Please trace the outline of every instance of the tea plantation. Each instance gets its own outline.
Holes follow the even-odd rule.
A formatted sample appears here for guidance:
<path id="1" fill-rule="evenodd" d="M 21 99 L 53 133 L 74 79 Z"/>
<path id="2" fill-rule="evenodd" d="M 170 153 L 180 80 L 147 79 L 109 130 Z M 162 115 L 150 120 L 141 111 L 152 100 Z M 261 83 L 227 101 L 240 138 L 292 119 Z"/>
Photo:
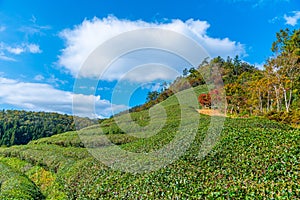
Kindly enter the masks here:
<path id="1" fill-rule="evenodd" d="M 296 199 L 300 197 L 300 130 L 275 122 L 260 118 L 236 119 L 226 117 L 222 131 L 211 151 L 201 157 L 199 153 L 208 131 L 212 117 L 198 114 L 195 108 L 178 102 L 174 95 L 149 111 L 126 114 L 103 121 L 100 126 L 96 125 L 78 131 L 68 132 L 33 141 L 26 145 L 7 147 L 0 148 L 0 178 L 1 184 L 0 199 L 205 199 Z M 140 155 L 139 159 L 131 162 L 139 162 L 148 156 L 152 152 L 159 151 L 176 139 L 178 135 L 182 139 L 180 144 L 186 150 L 170 163 L 159 168 L 149 171 L 139 168 L 133 164 L 128 171 L 135 167 L 139 173 L 132 173 L 125 170 L 115 170 L 114 165 L 110 168 L 93 156 L 95 152 L 91 150 L 103 147 L 107 153 L 111 150 L 111 155 L 115 154 L 115 146 L 127 152 L 131 152 Z M 180 93 L 183 98 L 189 99 L 191 90 L 187 90 Z M 206 88 L 200 86 L 195 89 L 196 94 L 205 92 Z M 197 125 L 195 131 L 191 125 L 195 121 Z M 160 115 L 163 107 L 165 115 Z M 127 121 L 130 116 L 133 122 Z M 214 119 L 222 120 L 221 116 Z M 147 133 L 142 127 L 147 127 Z M 138 123 L 140 128 L 136 128 Z"/>

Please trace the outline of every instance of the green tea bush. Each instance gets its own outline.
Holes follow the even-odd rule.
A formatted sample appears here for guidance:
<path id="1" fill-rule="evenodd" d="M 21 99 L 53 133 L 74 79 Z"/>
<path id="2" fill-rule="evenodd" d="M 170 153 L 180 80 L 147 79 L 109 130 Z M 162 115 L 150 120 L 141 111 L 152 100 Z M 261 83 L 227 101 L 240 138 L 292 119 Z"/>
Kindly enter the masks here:
<path id="1" fill-rule="evenodd" d="M 151 128 L 145 133 L 135 130 L 124 115 L 118 116 L 122 125 L 127 129 L 126 133 L 102 131 L 120 128 L 114 119 L 105 120 L 98 126 L 89 127 L 77 132 L 71 132 L 38 140 L 22 146 L 14 146 L 7 148 L 0 148 L 0 155 L 4 157 L 0 161 L 11 169 L 17 170 L 18 175 L 34 183 L 32 189 L 23 189 L 37 195 L 35 188 L 40 188 L 46 199 L 253 199 L 257 198 L 266 199 L 297 199 L 300 195 L 300 186 L 299 182 L 300 172 L 300 130 L 287 125 L 259 117 L 242 119 L 238 118 L 226 118 L 221 134 L 212 150 L 203 157 L 199 157 L 199 152 L 211 121 L 211 116 L 201 115 L 198 127 L 194 139 L 185 153 L 170 164 L 151 172 L 138 174 L 133 174 L 111 169 L 92 156 L 80 143 L 93 148 L 106 145 L 104 137 L 122 149 L 131 152 L 146 154 L 162 148 L 175 138 L 181 120 L 182 112 L 187 119 L 180 134 L 184 136 L 192 134 L 188 128 L 188 123 L 198 119 L 195 109 L 184 105 L 180 109 L 176 100 L 173 96 L 160 104 L 165 108 L 167 116 L 166 122 L 158 132 Z M 129 114 L 133 120 L 143 126 L 161 123 L 161 118 L 155 117 L 149 122 L 148 110 Z M 5 170 L 0 171 L 0 176 L 4 176 Z M 150 135 L 149 137 L 137 137 Z M 47 179 L 51 184 L 47 185 Z"/>
<path id="2" fill-rule="evenodd" d="M 43 199 L 45 198 L 38 187 L 27 177 L 11 168 L 7 165 L 1 162 L 0 163 L 0 169 L 1 173 L 0 174 L 1 188 L 0 195 L 0 199 L 6 200 L 7 199 L 33 199 L 31 200 L 38 199 Z"/>

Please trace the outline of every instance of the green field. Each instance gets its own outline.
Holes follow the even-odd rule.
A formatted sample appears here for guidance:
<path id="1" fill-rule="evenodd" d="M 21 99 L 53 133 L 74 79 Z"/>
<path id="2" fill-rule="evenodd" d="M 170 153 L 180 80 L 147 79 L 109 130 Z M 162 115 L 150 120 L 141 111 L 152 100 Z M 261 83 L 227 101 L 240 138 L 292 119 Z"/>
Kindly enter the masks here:
<path id="1" fill-rule="evenodd" d="M 122 115 L 114 119 L 108 119 L 97 125 L 83 129 L 77 132 L 69 132 L 33 141 L 26 145 L 14 146 L 0 149 L 0 174 L 1 186 L 0 199 L 168 199 L 199 199 L 203 198 L 214 199 L 254 199 L 297 199 L 300 195 L 300 130 L 258 117 L 245 119 L 233 118 L 226 118 L 220 137 L 216 138 L 216 144 L 210 152 L 202 158 L 203 144 L 211 121 L 211 117 L 198 114 L 191 102 L 196 99 L 190 98 L 193 90 L 187 90 L 180 93 L 183 103 L 179 103 L 175 96 L 171 97 L 153 108 L 150 112 L 146 110 L 141 112 Z M 160 168 L 154 169 L 158 161 L 149 159 L 150 163 L 140 166 L 151 153 L 160 151 L 175 140 L 172 152 L 177 152 L 178 145 L 187 151 L 178 151 L 181 155 L 171 155 L 172 162 Z M 124 163 L 115 163 L 111 164 L 112 169 L 95 158 L 98 149 L 105 153 L 109 152 L 111 156 L 117 153 L 116 147 L 139 156 L 133 160 L 120 160 Z M 196 95 L 208 91 L 206 87 L 200 86 L 195 89 Z M 160 114 L 162 106 L 165 111 L 165 115 Z M 214 119 L 222 121 L 222 117 L 214 117 Z M 127 121 L 130 116 L 134 122 Z M 142 127 L 147 127 L 147 133 Z M 140 129 L 135 125 L 140 124 Z M 131 173 L 134 169 L 137 173 Z"/>

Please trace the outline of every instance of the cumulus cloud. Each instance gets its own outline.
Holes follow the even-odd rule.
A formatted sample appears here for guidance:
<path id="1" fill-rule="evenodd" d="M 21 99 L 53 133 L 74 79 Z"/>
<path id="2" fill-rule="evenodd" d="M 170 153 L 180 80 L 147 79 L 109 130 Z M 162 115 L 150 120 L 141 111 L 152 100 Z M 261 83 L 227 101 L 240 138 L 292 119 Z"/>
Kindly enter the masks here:
<path id="1" fill-rule="evenodd" d="M 244 46 L 238 42 L 232 41 L 228 38 L 216 38 L 210 37 L 207 33 L 207 29 L 210 27 L 209 22 L 191 19 L 184 21 L 177 19 L 167 23 L 151 23 L 140 20 L 136 21 L 132 21 L 123 19 L 119 19 L 113 16 L 111 16 L 101 19 L 95 17 L 91 20 L 84 20 L 81 24 L 77 25 L 71 29 L 66 29 L 60 32 L 60 36 L 65 42 L 65 48 L 63 49 L 58 61 L 59 66 L 68 70 L 73 76 L 77 75 L 81 67 L 84 62 L 94 49 L 108 40 L 122 33 L 135 30 L 140 30 L 144 28 L 160 28 L 173 31 L 184 35 L 195 41 L 205 49 L 211 57 L 218 56 L 226 57 L 238 55 L 245 56 Z M 161 56 L 160 53 L 155 54 L 143 51 L 139 56 L 135 56 L 129 55 L 129 57 L 124 56 L 114 63 L 114 69 L 110 68 L 101 78 L 110 81 L 118 79 L 138 65 L 147 64 L 146 60 L 159 63 L 173 67 L 180 71 L 187 66 L 182 65 L 183 61 L 177 62 L 177 68 L 176 67 L 176 62 L 174 62 L 174 56 Z M 145 75 L 145 71 L 140 71 L 139 73 L 133 74 L 136 77 L 129 77 L 133 81 L 135 80 L 140 81 L 144 78 L 150 78 Z M 81 71 L 81 75 L 87 77 L 91 77 L 95 76 L 97 69 L 90 68 L 84 72 Z M 188 51 L 187 47 L 179 41 L 173 40 L 170 37 L 170 41 L 180 49 Z M 151 80 L 144 80 L 147 81 L 152 81 L 156 79 L 166 78 L 160 73 L 155 73 L 158 75 L 151 74 Z M 126 43 L 130 43 L 130 41 L 120 41 L 120 43 L 113 48 L 122 49 Z M 104 58 L 99 55 L 99 59 L 104 60 L 108 58 Z M 159 41 L 159 37 L 155 42 L 167 42 L 165 41 Z M 182 69 L 178 69 L 180 64 Z M 143 35 L 138 36 L 143 38 Z"/>
<path id="2" fill-rule="evenodd" d="M 287 16 L 285 13 L 284 18 L 286 21 L 285 25 L 286 24 L 293 26 L 297 25 L 298 23 L 299 18 L 300 20 L 300 11 L 294 11 L 293 14 L 293 16 Z"/>
<path id="3" fill-rule="evenodd" d="M 108 100 L 104 100 L 100 98 L 100 96 L 77 94 L 71 92 L 59 90 L 54 88 L 50 85 L 46 84 L 36 83 L 21 82 L 16 80 L 0 77 L 0 104 L 7 104 L 23 109 L 33 110 L 40 111 L 48 111 L 73 114 L 72 113 L 80 116 L 93 117 L 106 117 L 110 116 L 114 112 L 118 111 L 128 108 L 122 105 L 117 105 L 111 104 Z M 72 103 L 74 99 L 78 102 L 74 105 L 74 110 Z"/>

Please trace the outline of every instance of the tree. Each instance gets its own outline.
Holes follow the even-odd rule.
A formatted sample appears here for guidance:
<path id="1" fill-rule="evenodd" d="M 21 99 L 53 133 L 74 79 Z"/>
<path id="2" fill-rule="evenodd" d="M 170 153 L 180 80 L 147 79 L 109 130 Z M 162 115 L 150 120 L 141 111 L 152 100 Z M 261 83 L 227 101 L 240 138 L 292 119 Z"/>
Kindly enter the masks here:
<path id="1" fill-rule="evenodd" d="M 272 63 L 276 69 L 278 73 L 278 77 L 277 77 L 280 81 L 280 88 L 283 92 L 285 107 L 286 111 L 289 112 L 292 101 L 295 84 L 296 80 L 299 79 L 300 73 L 300 30 L 295 30 L 291 32 L 288 28 L 284 30 L 280 30 L 276 35 L 277 40 L 272 44 L 272 51 L 275 53 L 276 57 L 272 59 Z"/>
<path id="2" fill-rule="evenodd" d="M 200 94 L 198 98 L 198 100 L 202 107 L 209 107 L 210 109 L 211 105 L 211 97 L 209 93 L 205 94 Z"/>
<path id="3" fill-rule="evenodd" d="M 183 73 L 183 75 L 184 77 L 188 75 L 188 71 L 189 72 L 187 68 L 184 68 Z"/>
<path id="4" fill-rule="evenodd" d="M 157 99 L 160 93 L 157 91 L 150 91 L 152 92 L 149 91 L 147 95 L 146 101 L 147 99 L 148 103 L 149 101 L 153 101 Z"/>
<path id="5" fill-rule="evenodd" d="M 234 59 L 234 64 L 233 62 L 234 69 L 234 73 L 237 77 L 238 73 L 238 69 L 239 69 L 241 64 L 241 60 L 240 60 L 238 55 L 236 55 Z"/>

